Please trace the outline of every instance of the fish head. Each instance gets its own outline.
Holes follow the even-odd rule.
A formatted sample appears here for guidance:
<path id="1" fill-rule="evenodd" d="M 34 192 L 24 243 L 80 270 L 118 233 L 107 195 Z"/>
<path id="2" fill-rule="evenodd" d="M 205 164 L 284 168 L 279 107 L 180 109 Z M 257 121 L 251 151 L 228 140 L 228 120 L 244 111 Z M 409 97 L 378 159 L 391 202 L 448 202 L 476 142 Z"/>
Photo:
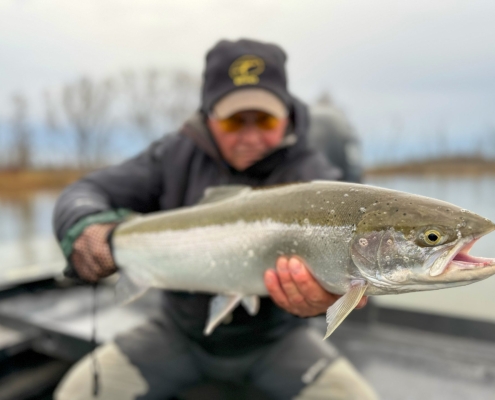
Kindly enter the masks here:
<path id="1" fill-rule="evenodd" d="M 367 210 L 356 227 L 356 234 L 351 245 L 351 258 L 362 276 L 384 293 L 395 293 L 428 290 L 464 285 L 478 281 L 495 274 L 495 259 L 476 257 L 469 254 L 470 249 L 477 240 L 495 229 L 495 224 L 485 218 L 446 202 L 419 196 L 396 192 L 382 200 L 376 201 Z"/>

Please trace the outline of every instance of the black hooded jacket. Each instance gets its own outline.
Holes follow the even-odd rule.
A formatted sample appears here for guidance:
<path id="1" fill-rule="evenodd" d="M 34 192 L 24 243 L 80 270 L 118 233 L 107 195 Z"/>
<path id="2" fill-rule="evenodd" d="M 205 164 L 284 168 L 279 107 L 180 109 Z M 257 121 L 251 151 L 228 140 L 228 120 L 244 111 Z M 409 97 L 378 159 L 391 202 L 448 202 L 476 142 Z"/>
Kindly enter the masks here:
<path id="1" fill-rule="evenodd" d="M 54 226 L 58 240 L 62 240 L 72 226 L 85 217 L 112 209 L 125 208 L 141 213 L 146 213 L 193 205 L 200 201 L 206 187 L 235 184 L 243 184 L 253 186 L 263 186 L 320 179 L 332 180 L 339 177 L 339 170 L 329 165 L 323 155 L 307 148 L 306 138 L 309 122 L 306 107 L 294 98 L 291 123 L 281 146 L 266 157 L 242 172 L 237 171 L 225 163 L 206 125 L 204 114 L 196 113 L 178 133 L 166 135 L 150 145 L 148 149 L 135 157 L 118 165 L 94 172 L 66 188 L 58 200 L 54 215 Z M 235 310 L 231 324 L 221 324 L 209 337 L 203 335 L 211 295 L 164 291 L 164 311 L 182 332 L 212 353 L 222 355 L 231 355 L 244 353 L 255 347 L 279 338 L 290 329 L 304 321 L 280 309 L 268 298 L 262 298 L 259 314 L 251 318 L 241 306 Z"/>

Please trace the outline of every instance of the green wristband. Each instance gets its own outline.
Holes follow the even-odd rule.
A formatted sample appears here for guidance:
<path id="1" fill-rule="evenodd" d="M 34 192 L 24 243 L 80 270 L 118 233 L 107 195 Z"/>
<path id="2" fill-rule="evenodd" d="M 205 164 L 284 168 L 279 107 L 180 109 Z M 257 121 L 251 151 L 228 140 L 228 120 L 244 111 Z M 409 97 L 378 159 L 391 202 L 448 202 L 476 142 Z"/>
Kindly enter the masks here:
<path id="1" fill-rule="evenodd" d="M 68 261 L 73 251 L 73 244 L 88 226 L 95 224 L 99 224 L 117 222 L 122 222 L 134 213 L 130 210 L 121 208 L 122 209 L 116 209 L 104 211 L 96 214 L 92 214 L 82 218 L 74 225 L 69 229 L 60 244 L 63 253 Z"/>

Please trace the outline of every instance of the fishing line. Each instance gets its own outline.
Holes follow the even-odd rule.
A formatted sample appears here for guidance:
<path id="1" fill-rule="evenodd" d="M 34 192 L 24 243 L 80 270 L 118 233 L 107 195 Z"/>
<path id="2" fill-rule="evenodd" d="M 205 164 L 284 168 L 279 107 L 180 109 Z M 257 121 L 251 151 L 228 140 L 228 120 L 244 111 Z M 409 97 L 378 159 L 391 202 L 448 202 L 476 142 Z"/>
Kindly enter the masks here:
<path id="1" fill-rule="evenodd" d="M 93 396 L 97 398 L 100 390 L 100 367 L 97 358 L 96 354 L 97 340 L 97 335 L 96 331 L 97 327 L 97 308 L 98 304 L 97 291 L 98 283 L 94 282 L 92 285 L 92 323 L 91 346 L 91 355 L 93 375 Z M 108 234 L 106 240 L 108 244 L 111 254 L 113 253 L 112 242 L 111 238 L 115 229 L 117 225 L 115 224 Z"/>
<path id="2" fill-rule="evenodd" d="M 98 303 L 97 294 L 97 284 L 96 282 L 92 284 L 92 318 L 91 348 L 91 352 L 93 379 L 93 396 L 98 398 L 99 390 L 99 380 L 100 370 L 98 362 L 96 355 L 97 339 L 96 335 L 97 315 L 97 307 Z"/>

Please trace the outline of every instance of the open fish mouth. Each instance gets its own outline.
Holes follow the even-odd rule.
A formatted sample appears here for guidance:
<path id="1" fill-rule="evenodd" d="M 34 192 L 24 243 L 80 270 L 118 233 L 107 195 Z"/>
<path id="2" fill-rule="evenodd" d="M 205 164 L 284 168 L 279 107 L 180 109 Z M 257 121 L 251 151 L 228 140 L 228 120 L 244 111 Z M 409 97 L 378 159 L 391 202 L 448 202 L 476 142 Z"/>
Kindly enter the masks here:
<path id="1" fill-rule="evenodd" d="M 452 254 L 450 259 L 447 263 L 444 272 L 456 270 L 469 270 L 485 268 L 486 267 L 495 266 L 495 259 L 493 258 L 476 257 L 470 254 L 469 253 L 471 249 L 475 243 L 478 239 L 471 240 L 459 249 L 455 249 Z"/>

